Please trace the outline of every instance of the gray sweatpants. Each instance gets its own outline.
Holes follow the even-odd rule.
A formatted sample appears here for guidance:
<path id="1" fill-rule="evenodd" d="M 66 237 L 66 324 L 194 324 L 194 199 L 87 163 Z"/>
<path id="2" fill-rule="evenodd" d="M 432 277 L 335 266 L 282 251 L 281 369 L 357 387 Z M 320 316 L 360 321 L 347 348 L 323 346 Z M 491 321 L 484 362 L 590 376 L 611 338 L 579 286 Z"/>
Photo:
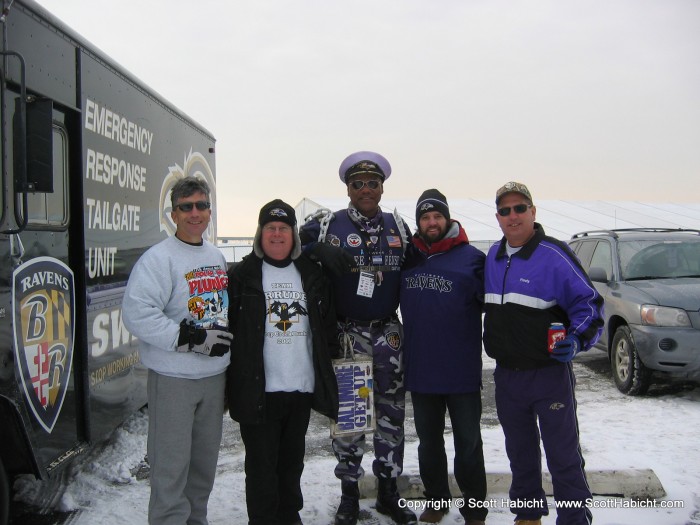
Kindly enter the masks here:
<path id="1" fill-rule="evenodd" d="M 202 379 L 184 379 L 165 376 L 149 370 L 148 383 L 149 427 L 147 449 L 150 471 L 151 492 L 149 506 L 149 525 L 207 525 L 207 504 L 213 486 L 222 433 L 225 373 Z"/>

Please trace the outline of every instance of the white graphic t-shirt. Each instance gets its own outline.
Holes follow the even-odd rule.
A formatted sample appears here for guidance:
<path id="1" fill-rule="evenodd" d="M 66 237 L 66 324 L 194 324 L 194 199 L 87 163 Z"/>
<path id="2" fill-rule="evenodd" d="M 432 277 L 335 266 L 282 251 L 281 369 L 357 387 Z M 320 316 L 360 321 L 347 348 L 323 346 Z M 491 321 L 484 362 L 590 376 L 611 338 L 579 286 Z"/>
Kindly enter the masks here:
<path id="1" fill-rule="evenodd" d="M 184 276 L 188 287 L 188 310 L 190 318 L 199 328 L 226 330 L 228 326 L 228 300 L 227 285 L 228 281 L 226 270 L 218 266 L 204 266 L 186 272 Z"/>
<path id="2" fill-rule="evenodd" d="M 267 392 L 285 391 L 290 392 L 296 391 L 312 393 L 314 389 L 314 374 L 312 358 L 312 345 L 306 297 L 299 272 L 293 264 L 280 268 L 263 262 L 262 271 L 262 282 L 267 304 L 265 335 L 263 352 Z"/>

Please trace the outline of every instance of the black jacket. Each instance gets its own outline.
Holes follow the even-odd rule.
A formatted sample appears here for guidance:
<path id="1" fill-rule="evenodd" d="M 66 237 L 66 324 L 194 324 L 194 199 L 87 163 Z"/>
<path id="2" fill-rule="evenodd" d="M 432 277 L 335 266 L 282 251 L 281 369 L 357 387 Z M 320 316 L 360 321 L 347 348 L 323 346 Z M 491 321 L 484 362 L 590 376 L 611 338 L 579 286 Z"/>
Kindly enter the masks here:
<path id="1" fill-rule="evenodd" d="M 231 352 L 231 363 L 228 369 L 226 390 L 230 416 L 239 423 L 248 424 L 265 422 L 265 375 L 263 357 L 264 334 L 267 305 L 262 288 L 262 259 L 251 253 L 229 270 L 229 325 L 234 337 Z M 302 285 L 307 297 L 307 306 L 312 337 L 315 384 L 312 407 L 320 413 L 336 420 L 338 409 L 338 389 L 330 358 L 341 354 L 337 337 L 336 318 L 330 286 L 320 267 L 303 254 L 292 262 L 301 273 Z"/>

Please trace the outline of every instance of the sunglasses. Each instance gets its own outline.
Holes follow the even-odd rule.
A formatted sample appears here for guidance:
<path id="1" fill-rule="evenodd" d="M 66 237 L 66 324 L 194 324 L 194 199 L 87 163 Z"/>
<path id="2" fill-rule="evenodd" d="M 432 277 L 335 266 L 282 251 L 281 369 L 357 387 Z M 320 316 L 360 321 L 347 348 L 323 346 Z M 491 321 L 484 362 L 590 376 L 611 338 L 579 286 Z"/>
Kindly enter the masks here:
<path id="1" fill-rule="evenodd" d="M 532 205 L 526 204 L 519 204 L 512 207 L 507 207 L 499 208 L 497 211 L 500 216 L 506 217 L 510 215 L 512 209 L 516 214 L 520 214 L 525 213 L 528 209 L 532 207 Z"/>
<path id="2" fill-rule="evenodd" d="M 195 206 L 200 211 L 204 211 L 210 209 L 211 203 L 207 201 L 198 201 L 196 202 L 187 202 L 178 204 L 174 206 L 175 209 L 179 209 L 184 212 L 188 212 L 192 211 Z"/>
<path id="3" fill-rule="evenodd" d="M 376 180 L 362 181 L 364 180 L 354 180 L 348 184 L 355 190 L 362 190 L 366 185 L 369 189 L 373 190 L 377 189 L 380 185 L 380 181 Z"/>

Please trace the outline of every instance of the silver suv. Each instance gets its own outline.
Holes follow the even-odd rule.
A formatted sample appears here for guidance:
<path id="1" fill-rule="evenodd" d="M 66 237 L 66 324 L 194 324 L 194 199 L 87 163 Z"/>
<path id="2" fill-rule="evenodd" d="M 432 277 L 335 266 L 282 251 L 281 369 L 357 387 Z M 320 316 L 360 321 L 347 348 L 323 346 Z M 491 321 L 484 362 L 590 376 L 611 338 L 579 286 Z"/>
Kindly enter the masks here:
<path id="1" fill-rule="evenodd" d="M 605 328 L 597 346 L 607 351 L 611 364 L 612 374 L 618 389 L 625 394 L 636 395 L 645 393 L 652 382 L 654 370 L 700 381 L 700 230 L 649 228 L 584 231 L 573 235 L 569 244 L 605 301 Z"/>

